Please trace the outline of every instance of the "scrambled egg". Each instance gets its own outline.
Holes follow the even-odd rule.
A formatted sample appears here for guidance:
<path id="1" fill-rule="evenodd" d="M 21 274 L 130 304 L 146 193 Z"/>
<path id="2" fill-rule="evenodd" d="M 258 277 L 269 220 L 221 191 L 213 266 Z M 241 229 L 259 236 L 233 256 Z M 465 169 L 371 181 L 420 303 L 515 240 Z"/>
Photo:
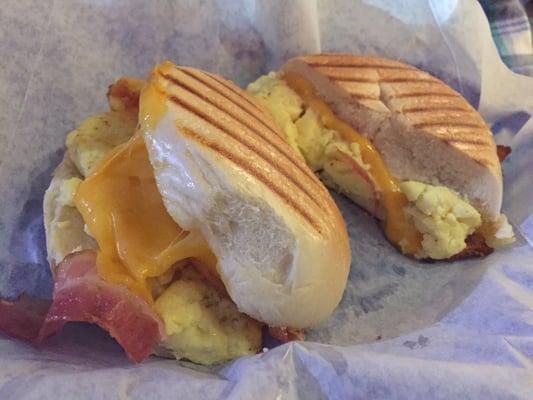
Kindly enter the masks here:
<path id="1" fill-rule="evenodd" d="M 250 84 L 247 89 L 265 108 L 285 134 L 290 145 L 305 158 L 307 163 L 322 179 L 327 186 L 346 195 L 369 211 L 382 218 L 385 214 L 376 200 L 376 187 L 368 166 L 363 162 L 359 146 L 355 143 L 346 143 L 336 131 L 326 128 L 317 114 L 312 109 L 306 109 L 300 97 L 275 73 L 271 72 Z M 419 232 L 423 234 L 422 249 L 415 257 L 420 258 L 446 259 L 458 253 L 466 247 L 465 239 L 481 226 L 481 217 L 478 211 L 456 193 L 446 187 L 429 185 L 413 181 L 400 183 L 401 189 L 409 200 L 409 206 L 404 210 Z M 505 229 L 500 229 L 500 237 L 506 234 Z M 350 157 L 352 161 L 347 161 L 345 157 Z"/>
<path id="2" fill-rule="evenodd" d="M 285 82 L 279 78 L 275 72 L 272 72 L 261 77 L 248 85 L 247 89 L 270 114 L 285 135 L 285 139 L 298 155 L 302 156 L 300 149 L 297 142 L 298 132 L 294 122 L 300 117 L 303 112 L 303 105 L 301 100 L 297 94 L 289 88 Z"/>
<path id="3" fill-rule="evenodd" d="M 496 248 L 507 245 L 514 242 L 516 238 L 515 239 L 513 228 L 509 223 L 506 216 L 504 214 L 500 214 L 495 220 L 489 221 L 483 221 L 483 223 L 479 230 L 484 237 L 487 245 L 493 248 Z"/>
<path id="4" fill-rule="evenodd" d="M 82 180 L 76 177 L 72 177 L 74 178 L 67 179 L 62 182 L 59 191 L 59 195 L 57 199 L 58 204 L 70 207 L 75 207 L 74 200 L 75 195 L 80 184 Z"/>
<path id="5" fill-rule="evenodd" d="M 369 211 L 381 215 L 383 210 L 376 210 L 375 190 L 372 186 L 374 180 L 365 172 L 370 168 L 363 161 L 358 143 L 346 143 L 335 130 L 329 129 L 324 126 L 319 115 L 310 108 L 305 109 L 301 99 L 276 73 L 272 72 L 267 75 L 261 77 L 249 85 L 247 89 L 264 107 L 284 133 L 288 142 L 295 151 L 304 158 L 309 167 L 318 174 L 327 186 L 346 195 Z M 353 165 L 346 162 L 346 157 L 350 157 L 362 173 L 354 173 Z"/>
<path id="6" fill-rule="evenodd" d="M 66 141 L 69 156 L 84 177 L 89 176 L 104 156 L 115 147 L 125 142 L 132 137 L 135 132 L 138 120 L 138 103 L 140 92 L 146 81 L 127 77 L 123 77 L 110 86 L 107 94 L 110 112 L 94 115 L 84 120 L 78 128 L 68 134 Z"/>
<path id="7" fill-rule="evenodd" d="M 183 270 L 180 278 L 172 283 L 160 296 L 155 302 L 154 309 L 164 322 L 167 338 L 163 346 L 169 350 L 178 358 L 185 358 L 197 363 L 209 365 L 238 357 L 257 353 L 261 345 L 261 324 L 238 311 L 234 303 L 205 282 L 199 274 L 192 267 L 188 267 Z"/>
<path id="8" fill-rule="evenodd" d="M 125 142 L 132 136 L 135 131 L 137 120 L 136 113 L 110 111 L 106 113 L 95 115 L 85 119 L 77 129 L 68 134 L 66 141 L 68 155 L 82 175 L 86 177 L 94 170 L 100 161 L 110 151 L 116 146 Z M 59 195 L 56 201 L 58 207 L 75 207 L 74 200 L 77 190 L 83 180 L 75 177 L 62 181 L 59 191 Z M 92 237 L 86 225 L 84 225 L 84 229 L 85 233 Z"/>
<path id="9" fill-rule="evenodd" d="M 446 259 L 462 251 L 466 246 L 465 241 L 466 237 L 474 232 L 481 224 L 481 217 L 478 211 L 464 200 L 455 192 L 445 186 L 435 186 L 413 181 L 400 182 L 401 189 L 408 199 L 409 204 L 405 211 L 416 227 L 423 234 L 422 249 L 415 257 L 421 258 Z"/>
<path id="10" fill-rule="evenodd" d="M 70 156 L 82 175 L 86 178 L 95 169 L 101 159 L 111 150 L 118 145 L 124 143 L 132 136 L 135 131 L 137 123 L 137 116 L 134 114 L 113 111 L 89 117 L 83 121 L 79 128 L 73 131 L 67 136 L 66 143 Z"/>
<path id="11" fill-rule="evenodd" d="M 333 141 L 328 144 L 325 149 L 324 152 L 325 157 L 328 159 L 332 158 L 334 153 L 339 150 L 348 155 L 360 166 L 367 171 L 370 169 L 369 165 L 365 164 L 361 156 L 360 147 L 358 143 L 349 143 L 349 144 L 344 141 L 338 140 L 340 141 Z"/>
<path id="12" fill-rule="evenodd" d="M 319 174 L 321 179 L 327 187 L 345 195 L 369 212 L 381 219 L 384 219 L 385 212 L 383 207 L 380 207 L 379 195 L 377 191 L 377 186 L 372 176 L 369 172 L 370 167 L 362 161 L 359 145 L 355 143 L 348 144 L 342 141 L 332 141 L 326 147 L 324 153 L 324 161 L 323 169 Z"/>
<path id="13" fill-rule="evenodd" d="M 307 109 L 303 115 L 295 121 L 295 126 L 298 132 L 297 143 L 307 163 L 313 171 L 318 171 L 322 169 L 325 161 L 325 148 L 334 138 L 335 132 L 327 129 L 321 124 L 318 116 L 312 109 Z"/>
<path id="14" fill-rule="evenodd" d="M 84 120 L 79 127 L 67 136 L 66 143 L 68 155 L 82 176 L 87 177 L 106 154 L 116 146 L 126 141 L 133 135 L 137 122 L 136 113 L 113 111 L 89 117 Z M 61 180 L 55 208 L 59 210 L 69 208 L 75 209 L 74 199 L 79 186 L 83 180 L 77 177 Z M 84 223 L 84 232 L 92 238 L 93 237 Z M 61 229 L 66 229 L 66 226 L 57 226 Z M 114 102 L 118 104 L 118 99 Z"/>
<path id="15" fill-rule="evenodd" d="M 247 89 L 269 113 L 285 135 L 287 141 L 296 152 L 303 157 L 312 170 L 316 172 L 324 170 L 326 160 L 332 156 L 337 148 L 351 157 L 364 168 L 369 169 L 362 160 L 358 144 L 354 143 L 348 144 L 344 142 L 336 131 L 326 128 L 317 114 L 311 109 L 305 109 L 301 99 L 275 72 L 271 72 L 259 78 L 254 82 L 248 85 Z"/>

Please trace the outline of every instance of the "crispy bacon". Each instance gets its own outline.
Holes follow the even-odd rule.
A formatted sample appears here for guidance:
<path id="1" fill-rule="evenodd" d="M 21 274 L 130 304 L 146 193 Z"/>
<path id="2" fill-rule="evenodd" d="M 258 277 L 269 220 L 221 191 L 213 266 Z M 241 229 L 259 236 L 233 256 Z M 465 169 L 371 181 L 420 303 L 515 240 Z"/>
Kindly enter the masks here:
<path id="1" fill-rule="evenodd" d="M 479 233 L 474 233 L 467 237 L 466 242 L 467 247 L 459 253 L 449 258 L 450 261 L 455 261 L 470 258 L 482 257 L 487 255 L 493 252 L 493 249 L 487 245 L 483 236 Z"/>
<path id="2" fill-rule="evenodd" d="M 511 147 L 502 145 L 497 145 L 497 155 L 501 164 L 506 158 L 512 151 Z"/>
<path id="3" fill-rule="evenodd" d="M 0 300 L 0 331 L 16 338 L 29 341 L 34 341 L 38 336 L 46 316 L 47 311 L 50 305 L 50 301 L 32 299 L 23 295 L 17 302 L 11 302 Z"/>
<path id="4" fill-rule="evenodd" d="M 96 255 L 94 251 L 82 251 L 68 256 L 58 265 L 53 300 L 48 311 L 36 312 L 34 305 L 22 299 L 15 303 L 2 302 L 0 306 L 0 330 L 12 336 L 39 343 L 60 331 L 67 322 L 73 321 L 95 323 L 107 331 L 123 348 L 130 359 L 135 362 L 140 362 L 149 356 L 155 345 L 161 341 L 164 336 L 162 322 L 145 301 L 128 290 L 124 286 L 107 282 L 98 276 L 96 270 Z M 5 310 L 10 310 L 6 315 Z"/>
<path id="5" fill-rule="evenodd" d="M 305 332 L 303 329 L 299 329 L 286 327 L 269 327 L 268 331 L 269 335 L 281 342 L 285 343 L 290 341 L 301 340 L 305 340 Z"/>
<path id="6" fill-rule="evenodd" d="M 140 92 L 145 82 L 134 78 L 123 77 L 110 86 L 107 93 L 107 97 L 111 111 L 121 111 L 134 112 L 138 111 L 138 107 Z"/>

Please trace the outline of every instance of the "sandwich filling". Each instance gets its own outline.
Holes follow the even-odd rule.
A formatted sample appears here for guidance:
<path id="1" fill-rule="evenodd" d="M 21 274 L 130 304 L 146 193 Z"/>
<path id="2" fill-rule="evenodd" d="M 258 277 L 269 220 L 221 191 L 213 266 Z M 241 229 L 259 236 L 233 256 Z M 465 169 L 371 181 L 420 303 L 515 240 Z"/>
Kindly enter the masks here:
<path id="1" fill-rule="evenodd" d="M 86 224 L 86 232 L 95 239 L 98 245 L 96 262 L 97 274 L 107 282 L 123 285 L 146 301 L 163 321 L 166 333 L 159 352 L 203 364 L 211 364 L 258 352 L 261 345 L 261 324 L 239 311 L 226 292 L 217 270 L 217 259 L 200 233 L 184 231 L 167 213 L 160 194 L 142 137 L 134 134 L 137 124 L 137 107 L 132 110 L 113 111 L 87 119 L 80 127 L 68 136 L 67 143 L 69 155 L 85 179 L 74 178 L 64 181 L 59 199 L 66 207 L 76 207 Z"/>
<path id="2" fill-rule="evenodd" d="M 286 73 L 282 76 L 272 72 L 250 84 L 247 89 L 262 105 L 282 130 L 292 148 L 305 159 L 308 164 L 321 178 L 327 186 L 344 194 L 371 213 L 384 221 L 386 234 L 389 240 L 401 249 L 403 253 L 417 258 L 446 259 L 458 254 L 465 250 L 469 236 L 475 233 L 482 233 L 491 248 L 513 240 L 506 227 L 510 228 L 503 215 L 500 221 L 486 222 L 477 210 L 468 201 L 450 188 L 414 181 L 398 181 L 388 170 L 382 158 L 370 141 L 334 115 L 328 105 L 316 97 L 312 84 L 299 75 Z"/>

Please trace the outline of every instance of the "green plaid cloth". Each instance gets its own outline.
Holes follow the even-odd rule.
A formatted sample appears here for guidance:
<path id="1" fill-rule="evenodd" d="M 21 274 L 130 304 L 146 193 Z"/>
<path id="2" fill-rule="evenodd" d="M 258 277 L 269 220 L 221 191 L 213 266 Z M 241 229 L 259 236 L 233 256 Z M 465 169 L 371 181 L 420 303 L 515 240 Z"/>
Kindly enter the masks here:
<path id="1" fill-rule="evenodd" d="M 502 58 L 506 65 L 515 72 L 531 76 L 533 76 L 533 49 L 531 28 L 533 25 L 533 0 L 479 0 L 489 20 L 493 37 Z"/>

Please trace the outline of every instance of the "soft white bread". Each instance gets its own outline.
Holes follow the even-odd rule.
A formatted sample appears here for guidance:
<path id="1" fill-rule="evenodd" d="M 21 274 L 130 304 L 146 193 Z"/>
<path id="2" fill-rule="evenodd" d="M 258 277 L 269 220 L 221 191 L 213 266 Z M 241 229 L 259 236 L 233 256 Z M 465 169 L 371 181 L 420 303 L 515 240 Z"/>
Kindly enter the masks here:
<path id="1" fill-rule="evenodd" d="M 252 98 L 234 84 L 217 76 L 194 69 L 164 63 L 154 69 L 140 100 L 140 119 L 143 133 L 159 189 L 169 213 L 184 230 L 200 230 L 219 259 L 219 272 L 231 297 L 241 311 L 269 325 L 301 328 L 316 325 L 329 316 L 341 299 L 346 283 L 350 262 L 350 252 L 347 234 L 341 215 L 327 190 L 283 140 L 274 124 L 260 109 Z"/>
<path id="2" fill-rule="evenodd" d="M 44 196 L 43 207 L 44 221 L 48 260 L 52 269 L 63 260 L 65 256 L 74 252 L 86 249 L 96 249 L 97 245 L 93 238 L 86 234 L 84 230 L 84 222 L 81 216 L 72 203 L 73 192 L 76 181 L 82 177 L 67 151 L 62 161 L 54 172 L 51 183 Z"/>
<path id="3" fill-rule="evenodd" d="M 335 114 L 370 139 L 383 157 L 391 173 L 400 180 L 406 179 L 447 186 L 462 194 L 488 219 L 495 219 L 499 216 L 502 200 L 502 174 L 494 140 L 490 130 L 477 111 L 458 93 L 436 78 L 409 65 L 385 59 L 344 54 L 323 54 L 295 58 L 286 63 L 281 73 L 289 72 L 298 74 L 312 83 L 319 98 L 329 104 Z"/>

